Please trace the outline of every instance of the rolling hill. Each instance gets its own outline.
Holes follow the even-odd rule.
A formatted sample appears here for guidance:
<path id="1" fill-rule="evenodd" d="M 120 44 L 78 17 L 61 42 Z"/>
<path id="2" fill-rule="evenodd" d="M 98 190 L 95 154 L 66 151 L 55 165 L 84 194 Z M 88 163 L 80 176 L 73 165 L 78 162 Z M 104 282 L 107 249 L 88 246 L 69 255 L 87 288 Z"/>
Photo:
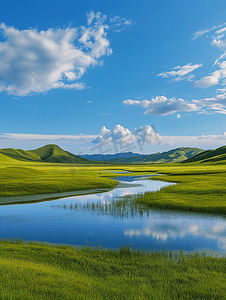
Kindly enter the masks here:
<path id="1" fill-rule="evenodd" d="M 16 149 L 10 148 L 0 149 L 0 154 L 5 156 L 6 157 L 15 159 L 21 161 L 46 162 L 53 163 L 66 163 L 71 164 L 69 163 L 80 164 L 86 164 L 91 162 L 86 159 L 82 158 L 67 151 L 65 151 L 58 146 L 53 144 L 51 144 L 34 150 L 30 150 L 24 151 L 26 150 Z"/>
<path id="2" fill-rule="evenodd" d="M 185 147 L 187 148 L 182 147 L 180 148 L 172 149 L 172 150 L 160 153 L 158 153 L 147 155 L 132 156 L 125 158 L 119 158 L 110 160 L 109 162 L 114 163 L 165 163 L 180 162 L 189 158 L 199 153 L 201 153 L 204 151 L 201 149 L 197 148 Z"/>
<path id="3" fill-rule="evenodd" d="M 226 146 L 225 146 L 218 148 L 214 150 L 208 150 L 198 154 L 192 157 L 187 159 L 188 160 L 183 161 L 183 163 L 198 162 L 204 163 L 205 162 L 218 162 L 226 160 Z"/>

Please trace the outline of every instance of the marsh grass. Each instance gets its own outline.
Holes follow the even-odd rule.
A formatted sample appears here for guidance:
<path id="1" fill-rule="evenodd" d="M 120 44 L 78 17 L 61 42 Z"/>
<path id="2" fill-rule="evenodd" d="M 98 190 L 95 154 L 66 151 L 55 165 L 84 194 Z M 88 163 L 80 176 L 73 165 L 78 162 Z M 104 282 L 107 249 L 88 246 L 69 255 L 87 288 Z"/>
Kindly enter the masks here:
<path id="1" fill-rule="evenodd" d="M 129 246 L 120 248 L 119 251 L 111 250 L 105 250 L 100 247 L 92 248 L 84 247 L 80 249 L 68 246 L 55 246 L 32 242 L 24 244 L 22 240 L 16 241 L 9 241 L 5 240 L 0 242 L 0 299 L 7 299 L 118 299 L 224 299 L 226 292 L 226 258 L 214 258 L 196 254 L 184 255 L 183 251 L 175 256 L 172 252 L 132 250 Z"/>
<path id="2" fill-rule="evenodd" d="M 80 202 L 73 203 L 60 205 L 61 204 L 52 204 L 53 209 L 61 209 L 65 210 L 76 211 L 89 212 L 93 214 L 106 215 L 116 218 L 121 218 L 119 219 L 128 218 L 132 218 L 138 215 L 142 217 L 145 213 L 149 217 L 150 210 L 146 205 L 138 204 L 136 200 L 137 195 L 126 195 L 128 196 L 119 197 L 106 202 L 99 201 L 95 203 L 96 202 L 89 202 L 84 203 Z"/>

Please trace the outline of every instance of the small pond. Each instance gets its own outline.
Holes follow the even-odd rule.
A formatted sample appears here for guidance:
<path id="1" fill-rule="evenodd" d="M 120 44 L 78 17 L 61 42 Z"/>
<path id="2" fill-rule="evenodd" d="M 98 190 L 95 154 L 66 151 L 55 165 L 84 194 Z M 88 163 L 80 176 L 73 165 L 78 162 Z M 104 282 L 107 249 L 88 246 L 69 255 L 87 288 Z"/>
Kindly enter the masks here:
<path id="1" fill-rule="evenodd" d="M 129 244 L 134 248 L 138 248 L 148 250 L 158 249 L 169 250 L 180 250 L 182 246 L 184 251 L 212 250 L 221 253 L 226 253 L 226 218 L 223 216 L 207 214 L 179 212 L 151 209 L 130 205 L 128 201 L 124 201 L 122 197 L 146 192 L 147 191 L 156 191 L 171 184 L 165 182 L 149 180 L 144 176 L 132 177 L 127 176 L 117 178 L 120 182 L 119 186 L 110 191 L 93 194 L 66 197 L 55 200 L 25 204 L 0 205 L 0 238 L 4 239 L 21 238 L 25 241 L 31 240 L 62 244 L 99 246 L 110 248 L 118 248 Z M 26 196 L 24 201 L 30 197 Z"/>

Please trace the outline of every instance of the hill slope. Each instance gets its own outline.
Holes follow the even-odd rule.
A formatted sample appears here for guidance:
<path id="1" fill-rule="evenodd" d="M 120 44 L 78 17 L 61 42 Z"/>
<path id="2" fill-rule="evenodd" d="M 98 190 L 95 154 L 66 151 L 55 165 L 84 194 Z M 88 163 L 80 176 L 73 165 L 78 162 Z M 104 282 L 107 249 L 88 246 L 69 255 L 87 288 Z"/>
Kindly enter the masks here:
<path id="1" fill-rule="evenodd" d="M 214 150 L 208 150 L 198 154 L 184 161 L 183 163 L 196 162 L 217 162 L 221 161 L 226 160 L 226 146 L 225 146 L 218 148 Z"/>
<path id="2" fill-rule="evenodd" d="M 8 148 L 4 149 L 0 149 L 0 154 L 1 154 L 7 157 L 22 161 L 46 162 L 57 163 L 64 163 L 85 164 L 90 163 L 90 161 L 75 155 L 67 151 L 65 151 L 58 146 L 53 144 L 51 144 L 34 150 L 30 150 L 24 151 L 26 150 Z"/>
<path id="3" fill-rule="evenodd" d="M 112 162 L 118 163 L 116 162 L 125 163 L 165 163 L 176 162 L 180 162 L 189 158 L 199 153 L 201 153 L 204 151 L 201 149 L 197 148 L 185 147 L 187 148 L 182 147 L 180 148 L 172 149 L 172 150 L 161 153 L 157 153 L 148 155 L 136 156 L 125 158 L 120 158 L 109 161 Z"/>

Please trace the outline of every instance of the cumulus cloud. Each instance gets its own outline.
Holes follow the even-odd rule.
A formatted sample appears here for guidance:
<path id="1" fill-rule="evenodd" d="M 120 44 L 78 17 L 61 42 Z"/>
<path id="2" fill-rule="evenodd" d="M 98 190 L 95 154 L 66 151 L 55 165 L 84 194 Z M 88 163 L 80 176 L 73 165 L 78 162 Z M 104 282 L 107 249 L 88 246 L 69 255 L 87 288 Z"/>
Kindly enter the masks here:
<path id="1" fill-rule="evenodd" d="M 151 125 L 148 125 L 143 128 L 143 127 L 138 128 L 140 129 L 135 129 L 134 134 L 135 137 L 137 142 L 139 145 L 143 145 L 146 143 L 152 143 L 150 142 L 155 141 L 159 144 L 161 144 L 161 138 L 159 134 L 156 129 L 155 125 L 149 126 Z"/>
<path id="2" fill-rule="evenodd" d="M 87 15 L 87 27 L 74 28 L 52 29 L 39 31 L 35 29 L 20 30 L 6 25 L 4 23 L 0 24 L 0 29 L 4 37 L 4 41 L 0 43 L 0 92 L 4 91 L 9 94 L 20 96 L 25 96 L 32 93 L 39 93 L 59 88 L 64 89 L 84 89 L 86 85 L 79 80 L 87 69 L 100 63 L 99 58 L 112 53 L 107 35 L 108 25 L 103 24 L 106 18 L 100 13 L 96 14 L 92 12 Z"/>
<path id="3" fill-rule="evenodd" d="M 181 114 L 178 112 L 193 112 L 195 111 L 199 113 L 208 114 L 218 113 L 221 114 L 226 114 L 226 90 L 222 88 L 221 92 L 224 91 L 223 93 L 219 93 L 214 97 L 202 99 L 195 99 L 190 102 L 184 100 L 179 98 L 180 99 L 173 98 L 169 99 L 164 96 L 158 96 L 150 100 L 124 100 L 123 103 L 125 105 L 131 105 L 140 106 L 144 108 L 145 110 L 144 114 L 147 114 L 163 116 L 171 114 L 177 113 L 177 118 L 181 118 Z"/>
<path id="4" fill-rule="evenodd" d="M 179 99 L 173 98 L 169 99 L 164 96 L 158 96 L 150 100 L 144 100 L 140 101 L 136 100 L 124 100 L 123 103 L 125 105 L 137 105 L 142 107 L 146 109 L 144 114 L 148 114 L 157 115 L 163 116 L 179 112 L 184 112 L 197 111 L 198 109 L 197 105 L 195 103 L 191 103 L 184 100 L 180 98 Z"/>
<path id="5" fill-rule="evenodd" d="M 189 76 L 185 76 L 192 72 L 198 68 L 202 66 L 202 64 L 195 64 L 193 65 L 190 63 L 186 65 L 181 67 L 181 66 L 174 67 L 172 71 L 166 72 L 161 73 L 156 76 L 159 76 L 165 78 L 173 78 L 173 81 L 178 81 L 185 80 L 190 81 L 192 80 L 194 76 L 190 74 Z"/>
<path id="6" fill-rule="evenodd" d="M 91 142 L 98 145 L 92 149 L 92 151 L 98 149 L 101 154 L 105 154 L 104 153 L 103 147 L 107 145 L 113 146 L 113 149 L 109 149 L 105 151 L 106 153 L 111 150 L 114 150 L 116 154 L 122 151 L 127 151 L 129 152 L 138 147 L 140 151 L 143 151 L 144 145 L 153 142 L 161 143 L 161 138 L 154 125 L 148 125 L 144 127 L 140 127 L 139 129 L 135 129 L 133 133 L 128 129 L 118 124 L 111 130 L 107 129 L 104 125 L 100 130 L 99 135 Z"/>
<path id="7" fill-rule="evenodd" d="M 104 126 L 100 129 L 99 136 L 91 142 L 95 143 L 99 143 L 104 142 L 116 144 L 129 143 L 134 141 L 133 138 L 134 138 L 130 130 L 118 124 L 111 130 L 108 129 Z"/>

